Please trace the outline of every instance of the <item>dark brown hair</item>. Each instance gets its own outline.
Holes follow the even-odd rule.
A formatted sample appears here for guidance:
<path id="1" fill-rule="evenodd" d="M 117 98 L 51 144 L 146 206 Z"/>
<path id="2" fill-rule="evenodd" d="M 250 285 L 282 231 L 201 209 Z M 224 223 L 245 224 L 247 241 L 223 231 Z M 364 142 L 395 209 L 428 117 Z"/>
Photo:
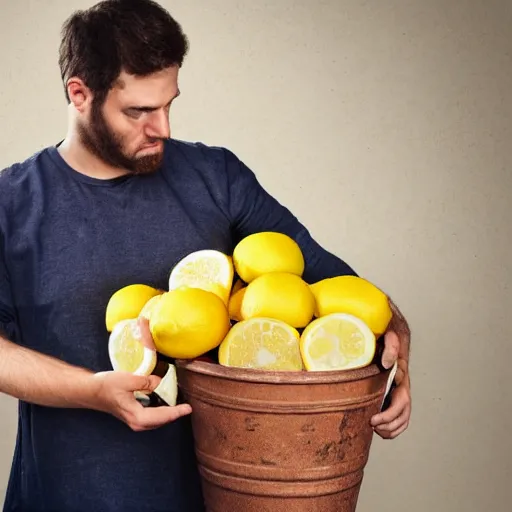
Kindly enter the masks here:
<path id="1" fill-rule="evenodd" d="M 188 41 L 179 24 L 167 11 L 155 2 L 150 0 L 104 0 L 87 10 L 75 12 L 63 25 L 59 56 L 59 65 L 67 99 L 69 103 L 66 82 L 70 77 L 79 76 L 95 95 L 95 101 L 102 102 L 122 71 L 135 75 L 144 76 L 174 65 L 181 66 L 188 50 Z"/>

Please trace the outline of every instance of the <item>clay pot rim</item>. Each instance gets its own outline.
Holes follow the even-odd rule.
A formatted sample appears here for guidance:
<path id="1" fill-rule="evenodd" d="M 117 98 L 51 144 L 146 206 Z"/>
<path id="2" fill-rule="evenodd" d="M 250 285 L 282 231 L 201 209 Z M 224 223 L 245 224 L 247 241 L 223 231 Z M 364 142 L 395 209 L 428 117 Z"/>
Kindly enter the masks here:
<path id="1" fill-rule="evenodd" d="M 349 370 L 317 371 L 270 371 L 254 369 L 226 367 L 216 363 L 211 363 L 204 361 L 176 359 L 175 363 L 177 368 L 213 377 L 230 380 L 260 383 L 287 384 L 319 384 L 347 382 L 366 379 L 377 375 L 386 370 L 382 370 L 376 363 L 362 368 Z"/>

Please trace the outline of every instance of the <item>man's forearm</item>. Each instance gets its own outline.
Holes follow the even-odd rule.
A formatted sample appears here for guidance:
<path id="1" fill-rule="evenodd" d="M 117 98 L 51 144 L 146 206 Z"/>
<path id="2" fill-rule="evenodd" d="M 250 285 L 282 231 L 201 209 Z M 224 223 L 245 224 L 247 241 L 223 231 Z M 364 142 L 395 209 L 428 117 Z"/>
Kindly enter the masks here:
<path id="1" fill-rule="evenodd" d="M 13 343 L 0 336 L 0 391 L 21 400 L 40 405 L 55 407 L 65 407 L 76 408 L 88 407 L 93 403 L 94 387 L 93 372 L 67 364 L 54 358 L 20 346 Z"/>

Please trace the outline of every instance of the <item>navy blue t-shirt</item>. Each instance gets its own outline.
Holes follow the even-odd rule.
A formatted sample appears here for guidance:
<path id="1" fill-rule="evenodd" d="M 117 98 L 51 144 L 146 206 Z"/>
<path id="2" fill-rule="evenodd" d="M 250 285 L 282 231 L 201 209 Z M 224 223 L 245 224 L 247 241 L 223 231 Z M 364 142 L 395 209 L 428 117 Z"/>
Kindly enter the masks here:
<path id="1" fill-rule="evenodd" d="M 356 273 L 345 263 L 319 246 L 296 217 L 261 187 L 252 171 L 227 149 L 171 140 L 166 143 L 163 168 L 154 174 L 101 180 L 82 175 L 67 165 L 54 145 L 15 165 L 0 173 L 0 330 L 14 342 L 93 371 L 111 370 L 107 349 L 108 337 L 104 322 L 106 305 L 112 293 L 124 286 L 140 282 L 165 290 L 170 270 L 185 254 L 202 249 L 216 249 L 229 254 L 241 238 L 259 231 L 277 231 L 288 234 L 298 242 L 306 258 L 305 280 L 311 283 L 330 276 Z M 88 410 L 43 407 L 20 401 L 17 441 L 4 511 L 92 512 L 195 512 L 203 509 L 189 416 L 153 431 L 137 433 L 109 414 Z"/>

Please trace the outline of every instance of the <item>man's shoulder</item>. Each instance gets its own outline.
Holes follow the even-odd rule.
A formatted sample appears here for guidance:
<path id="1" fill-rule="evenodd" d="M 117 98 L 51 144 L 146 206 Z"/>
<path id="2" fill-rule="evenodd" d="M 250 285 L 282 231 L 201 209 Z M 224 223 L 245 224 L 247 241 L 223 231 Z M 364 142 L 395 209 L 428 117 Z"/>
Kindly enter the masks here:
<path id="1" fill-rule="evenodd" d="M 43 172 L 45 164 L 45 157 L 48 148 L 44 148 L 36 152 L 24 160 L 16 162 L 7 167 L 0 170 L 0 208 L 9 210 L 22 200 L 25 204 L 30 204 L 30 197 L 35 190 L 39 190 L 40 186 L 40 177 Z"/>
<path id="2" fill-rule="evenodd" d="M 16 162 L 7 167 L 0 170 L 0 190 L 5 187 L 15 186 L 34 175 L 41 167 L 42 163 L 42 159 L 48 148 L 44 148 L 36 152 L 24 160 Z"/>
<path id="3" fill-rule="evenodd" d="M 238 160 L 237 156 L 231 150 L 224 146 L 210 145 L 200 141 L 195 142 L 176 139 L 169 139 L 167 142 L 169 150 L 169 154 L 172 160 L 184 160 L 193 165 L 198 166 L 217 167 L 220 165 L 226 165 L 226 162 Z"/>

